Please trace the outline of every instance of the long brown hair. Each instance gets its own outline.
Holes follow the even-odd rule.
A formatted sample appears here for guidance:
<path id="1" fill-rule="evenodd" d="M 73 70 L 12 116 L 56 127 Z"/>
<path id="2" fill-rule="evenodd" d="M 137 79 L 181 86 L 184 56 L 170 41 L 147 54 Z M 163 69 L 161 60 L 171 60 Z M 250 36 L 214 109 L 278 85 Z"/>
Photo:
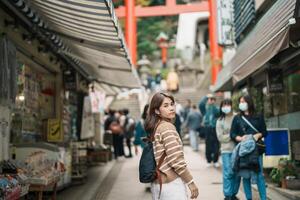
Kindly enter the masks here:
<path id="1" fill-rule="evenodd" d="M 172 102 L 175 103 L 174 97 L 168 94 L 167 94 L 159 92 L 155 94 L 154 95 L 151 100 L 149 107 L 148 113 L 146 118 L 144 127 L 146 132 L 151 134 L 154 132 L 157 125 L 161 119 L 161 117 L 154 111 L 159 109 L 162 104 L 164 99 L 167 98 L 171 99 Z"/>

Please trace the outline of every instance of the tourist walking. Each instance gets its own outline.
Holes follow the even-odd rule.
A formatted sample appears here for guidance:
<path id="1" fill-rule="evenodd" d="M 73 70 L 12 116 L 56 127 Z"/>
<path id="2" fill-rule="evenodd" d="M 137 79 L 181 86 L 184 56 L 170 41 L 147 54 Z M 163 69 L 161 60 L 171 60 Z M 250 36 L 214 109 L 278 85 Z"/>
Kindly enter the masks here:
<path id="1" fill-rule="evenodd" d="M 188 128 L 189 132 L 190 144 L 194 152 L 199 150 L 198 137 L 198 132 L 197 132 L 201 125 L 202 119 L 202 117 L 200 113 L 195 105 L 193 105 L 192 108 L 189 113 L 185 122 L 184 126 Z"/>
<path id="2" fill-rule="evenodd" d="M 232 109 L 232 101 L 229 99 L 224 99 L 220 105 L 220 116 L 216 124 L 216 128 L 217 136 L 221 146 L 222 169 L 223 179 L 223 188 L 224 200 L 235 200 L 237 199 L 236 195 L 238 192 L 240 184 L 240 178 L 233 172 L 232 167 L 232 163 L 231 159 L 233 150 L 235 146 L 234 141 L 230 137 L 230 131 L 234 115 Z"/>
<path id="3" fill-rule="evenodd" d="M 152 98 L 149 109 L 149 113 L 147 116 L 145 123 L 145 131 L 153 134 L 153 139 L 154 153 L 156 162 L 159 167 L 159 176 L 162 183 L 162 188 L 157 181 L 153 182 L 151 188 L 153 200 L 188 200 L 188 195 L 186 185 L 187 185 L 191 192 L 191 199 L 197 198 L 198 194 L 198 189 L 189 170 L 185 161 L 183 149 L 183 145 L 175 127 L 172 122 L 175 117 L 175 105 L 174 98 L 168 94 L 160 93 L 156 93 Z"/>
<path id="4" fill-rule="evenodd" d="M 199 110 L 200 110 L 203 117 L 203 126 L 202 131 L 204 131 L 205 135 L 205 142 L 206 148 L 205 150 L 206 158 L 208 166 L 210 166 L 212 161 L 215 167 L 219 167 L 218 161 L 219 153 L 219 142 L 217 138 L 216 131 L 216 122 L 219 116 L 219 110 L 215 104 L 216 103 L 216 99 L 212 94 L 208 94 L 208 95 L 202 98 L 199 104 Z"/>

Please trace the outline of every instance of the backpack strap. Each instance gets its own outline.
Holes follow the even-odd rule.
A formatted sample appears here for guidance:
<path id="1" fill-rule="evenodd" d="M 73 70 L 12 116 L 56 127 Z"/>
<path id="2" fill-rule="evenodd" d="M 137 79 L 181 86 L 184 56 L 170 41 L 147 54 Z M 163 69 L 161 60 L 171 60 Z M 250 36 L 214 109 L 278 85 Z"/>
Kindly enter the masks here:
<path id="1" fill-rule="evenodd" d="M 162 188 L 162 182 L 161 171 L 160 173 L 159 169 L 161 166 L 166 156 L 166 153 L 162 153 L 164 154 L 160 157 L 158 164 L 156 168 L 156 177 L 158 180 L 160 187 L 159 195 L 159 199 L 160 199 Z M 150 140 L 153 141 L 154 141 L 154 137 L 156 130 L 159 125 L 161 121 L 158 121 L 155 127 L 153 132 L 150 136 Z"/>
<path id="2" fill-rule="evenodd" d="M 160 173 L 159 169 L 161 166 L 166 156 L 166 153 L 163 153 L 163 154 L 159 160 L 158 164 L 156 168 L 156 176 L 159 182 L 160 188 L 159 195 L 159 199 L 160 199 L 162 188 L 162 182 L 161 171 Z"/>
<path id="3" fill-rule="evenodd" d="M 247 119 L 243 116 L 240 117 L 245 121 L 243 122 L 245 122 L 255 131 L 258 133 L 259 132 Z"/>

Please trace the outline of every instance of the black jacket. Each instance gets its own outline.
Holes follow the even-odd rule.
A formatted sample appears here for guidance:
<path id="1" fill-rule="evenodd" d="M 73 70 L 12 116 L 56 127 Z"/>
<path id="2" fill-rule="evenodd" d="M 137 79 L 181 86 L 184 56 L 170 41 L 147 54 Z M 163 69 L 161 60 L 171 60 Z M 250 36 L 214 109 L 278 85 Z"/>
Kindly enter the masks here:
<path id="1" fill-rule="evenodd" d="M 231 138 L 235 141 L 235 139 L 237 136 L 241 136 L 249 134 L 253 134 L 252 135 L 256 134 L 256 131 L 252 128 L 242 119 L 241 115 L 236 115 L 233 120 L 230 133 Z M 262 115 L 253 115 L 249 116 L 245 115 L 244 117 L 262 134 L 264 138 L 267 134 L 266 126 L 264 118 Z"/>

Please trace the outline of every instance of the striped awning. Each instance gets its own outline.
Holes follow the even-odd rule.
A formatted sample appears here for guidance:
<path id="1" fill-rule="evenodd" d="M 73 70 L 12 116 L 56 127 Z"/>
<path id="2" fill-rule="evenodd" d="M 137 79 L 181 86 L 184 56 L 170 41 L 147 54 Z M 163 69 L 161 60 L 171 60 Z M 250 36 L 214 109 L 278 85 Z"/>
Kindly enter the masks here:
<path id="1" fill-rule="evenodd" d="M 289 31 L 292 24 L 296 23 L 294 18 L 295 8 L 297 0 L 277 0 L 263 17 L 258 22 L 254 28 L 238 47 L 236 51 L 236 55 L 226 64 L 218 76 L 216 85 L 214 91 L 222 91 L 230 89 L 239 82 L 245 79 L 265 65 L 269 60 L 281 51 L 289 47 Z"/>
<path id="2" fill-rule="evenodd" d="M 62 48 L 60 52 L 74 60 L 79 61 L 91 77 L 98 82 L 108 84 L 116 87 L 127 88 L 133 88 L 140 87 L 140 83 L 136 72 L 130 60 L 121 28 L 119 26 L 118 21 L 113 9 L 112 1 L 108 0 L 26 0 L 14 0 L 15 4 L 20 5 L 25 1 L 28 6 L 44 21 L 46 25 L 41 27 L 48 33 L 53 34 L 59 37 L 67 48 Z"/>

